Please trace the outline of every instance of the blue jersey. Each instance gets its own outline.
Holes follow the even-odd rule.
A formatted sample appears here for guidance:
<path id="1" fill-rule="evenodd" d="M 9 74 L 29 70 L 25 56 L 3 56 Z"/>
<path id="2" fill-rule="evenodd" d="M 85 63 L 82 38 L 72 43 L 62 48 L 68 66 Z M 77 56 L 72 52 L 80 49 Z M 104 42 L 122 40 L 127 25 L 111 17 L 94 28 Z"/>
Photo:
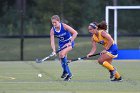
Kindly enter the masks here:
<path id="1" fill-rule="evenodd" d="M 64 45 L 69 42 L 72 36 L 70 32 L 64 29 L 63 25 L 64 24 L 60 23 L 60 30 L 58 31 L 56 31 L 55 27 L 53 27 L 54 35 L 58 38 L 59 42 L 59 46 L 60 48 L 64 46 L 62 45 Z"/>

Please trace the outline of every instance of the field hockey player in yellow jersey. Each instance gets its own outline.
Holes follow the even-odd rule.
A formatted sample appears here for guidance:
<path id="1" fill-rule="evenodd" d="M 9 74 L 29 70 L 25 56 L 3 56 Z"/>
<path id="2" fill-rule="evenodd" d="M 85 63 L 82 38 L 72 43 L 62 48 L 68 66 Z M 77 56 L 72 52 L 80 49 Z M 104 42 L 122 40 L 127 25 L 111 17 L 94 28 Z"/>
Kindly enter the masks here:
<path id="1" fill-rule="evenodd" d="M 98 43 L 102 45 L 103 45 L 104 48 L 100 55 L 100 57 L 98 59 L 98 63 L 104 67 L 107 68 L 110 73 L 110 77 L 111 81 L 122 81 L 122 78 L 116 69 L 112 64 L 111 64 L 114 57 L 115 59 L 118 55 L 118 48 L 111 36 L 106 32 L 107 26 L 105 21 L 102 21 L 102 22 L 98 24 L 96 23 L 90 23 L 88 27 L 88 31 L 93 35 L 91 41 L 92 39 L 92 48 L 91 50 L 87 55 L 88 58 L 89 56 L 94 54 L 96 51 L 96 47 L 97 49 L 96 43 Z"/>

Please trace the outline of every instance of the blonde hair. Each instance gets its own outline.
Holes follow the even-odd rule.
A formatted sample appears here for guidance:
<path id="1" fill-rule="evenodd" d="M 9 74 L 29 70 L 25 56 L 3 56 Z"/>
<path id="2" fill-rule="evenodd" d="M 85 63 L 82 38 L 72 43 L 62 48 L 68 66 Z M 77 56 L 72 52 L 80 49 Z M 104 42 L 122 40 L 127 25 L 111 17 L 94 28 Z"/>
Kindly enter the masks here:
<path id="1" fill-rule="evenodd" d="M 60 17 L 57 15 L 53 15 L 51 18 L 51 20 L 56 19 L 54 20 L 60 21 Z"/>

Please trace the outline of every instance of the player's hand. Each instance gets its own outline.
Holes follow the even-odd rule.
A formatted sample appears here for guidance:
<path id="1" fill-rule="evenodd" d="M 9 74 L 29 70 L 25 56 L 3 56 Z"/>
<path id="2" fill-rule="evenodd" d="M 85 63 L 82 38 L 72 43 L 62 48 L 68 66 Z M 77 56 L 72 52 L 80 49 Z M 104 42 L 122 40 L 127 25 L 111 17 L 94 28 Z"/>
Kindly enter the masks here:
<path id="1" fill-rule="evenodd" d="M 53 50 L 52 55 L 55 55 L 56 57 L 56 52 L 54 51 Z"/>
<path id="2" fill-rule="evenodd" d="M 87 58 L 88 58 L 92 55 L 94 54 L 89 54 L 91 53 L 87 54 Z"/>

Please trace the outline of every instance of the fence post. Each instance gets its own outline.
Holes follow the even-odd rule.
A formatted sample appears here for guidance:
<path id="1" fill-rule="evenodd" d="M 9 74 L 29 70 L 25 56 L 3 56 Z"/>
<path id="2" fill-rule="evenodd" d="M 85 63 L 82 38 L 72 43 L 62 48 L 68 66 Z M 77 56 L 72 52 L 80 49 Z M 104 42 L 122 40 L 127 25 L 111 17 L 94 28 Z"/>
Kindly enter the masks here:
<path id="1" fill-rule="evenodd" d="M 25 12 L 25 8 L 26 0 L 20 0 L 19 5 L 20 3 L 20 10 L 19 8 L 20 12 L 20 60 L 23 61 L 24 59 L 24 22 Z"/>

